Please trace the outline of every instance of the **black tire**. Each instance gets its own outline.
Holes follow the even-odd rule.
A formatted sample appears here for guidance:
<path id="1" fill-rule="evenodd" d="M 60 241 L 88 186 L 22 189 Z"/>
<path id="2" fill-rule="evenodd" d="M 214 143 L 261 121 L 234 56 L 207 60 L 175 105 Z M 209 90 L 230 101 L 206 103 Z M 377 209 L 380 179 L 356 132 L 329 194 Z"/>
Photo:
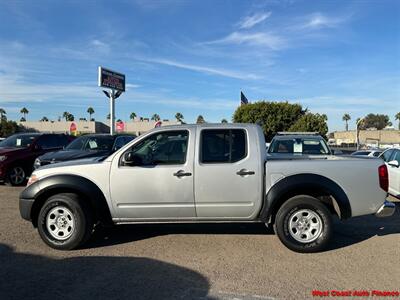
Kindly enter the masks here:
<path id="1" fill-rule="evenodd" d="M 316 198 L 306 195 L 301 195 L 290 198 L 282 205 L 276 215 L 275 222 L 275 231 L 282 243 L 290 249 L 296 252 L 307 253 L 319 252 L 325 249 L 331 238 L 333 230 L 332 218 L 330 212 L 325 205 Z"/>
<path id="2" fill-rule="evenodd" d="M 6 180 L 5 181 L 6 185 L 13 186 L 21 186 L 25 184 L 26 182 L 27 173 L 26 169 L 21 166 L 17 166 L 12 166 L 7 172 Z"/>
<path id="3" fill-rule="evenodd" d="M 83 245 L 91 236 L 93 229 L 93 221 L 92 214 L 88 207 L 84 202 L 79 200 L 79 198 L 76 194 L 68 193 L 52 195 L 50 198 L 46 200 L 39 213 L 38 220 L 38 231 L 43 241 L 52 248 L 60 250 L 70 250 L 75 249 Z M 55 219 L 54 225 L 48 225 Z M 61 223 L 61 226 L 56 225 L 57 221 Z M 49 216 L 50 222 L 46 221 Z M 63 236 L 60 235 L 63 231 Z"/>

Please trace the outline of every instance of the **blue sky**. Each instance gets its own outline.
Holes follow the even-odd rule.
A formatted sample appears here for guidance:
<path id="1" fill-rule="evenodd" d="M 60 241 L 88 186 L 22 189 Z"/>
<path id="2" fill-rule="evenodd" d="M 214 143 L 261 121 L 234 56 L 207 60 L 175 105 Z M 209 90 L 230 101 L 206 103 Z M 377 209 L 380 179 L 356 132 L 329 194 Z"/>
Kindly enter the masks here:
<path id="1" fill-rule="evenodd" d="M 263 100 L 287 100 L 294 103 L 300 103 L 312 111 L 327 114 L 330 131 L 343 129 L 342 115 L 347 112 L 351 115 L 350 128 L 354 128 L 356 118 L 371 112 L 388 114 L 394 123 L 394 113 L 400 111 L 400 1 L 381 0 L 371 1 L 180 1 L 148 1 L 144 0 L 128 1 L 22 1 L 0 0 L 0 106 L 6 110 L 9 118 L 17 119 L 21 117 L 19 110 L 25 105 L 30 111 L 27 120 L 37 120 L 44 116 L 55 120 L 66 110 L 77 117 L 87 117 L 87 106 L 94 106 L 96 119 L 105 120 L 109 104 L 97 84 L 97 67 L 101 65 L 125 73 L 127 77 L 127 91 L 117 100 L 116 117 L 127 121 L 131 111 L 146 118 L 157 112 L 162 118 L 173 119 L 176 112 L 181 112 L 187 122 L 193 122 L 200 113 L 210 122 L 218 122 L 223 118 L 231 120 L 242 90 L 250 101 Z"/>

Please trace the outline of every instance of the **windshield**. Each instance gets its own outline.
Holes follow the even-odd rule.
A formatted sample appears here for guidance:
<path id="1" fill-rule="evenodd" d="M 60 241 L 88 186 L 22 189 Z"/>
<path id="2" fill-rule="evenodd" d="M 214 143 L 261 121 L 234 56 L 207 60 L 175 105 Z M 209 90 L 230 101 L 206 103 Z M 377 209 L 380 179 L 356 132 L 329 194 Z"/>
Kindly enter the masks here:
<path id="1" fill-rule="evenodd" d="M 330 154 L 328 147 L 323 139 L 317 140 L 319 139 L 296 138 L 291 139 L 279 139 L 273 140 L 268 150 L 269 153 L 295 154 L 325 155 Z"/>
<path id="2" fill-rule="evenodd" d="M 95 151 L 111 151 L 111 150 L 113 146 L 114 140 L 112 136 L 83 136 L 79 138 L 78 138 L 69 144 L 66 148 L 66 150 L 74 150 Z"/>
<path id="3" fill-rule="evenodd" d="M 24 134 L 20 135 L 14 135 L 9 137 L 1 142 L 0 143 L 0 147 L 3 148 L 25 148 L 29 147 L 32 143 L 38 136 L 37 134 L 35 135 L 31 135 Z"/>

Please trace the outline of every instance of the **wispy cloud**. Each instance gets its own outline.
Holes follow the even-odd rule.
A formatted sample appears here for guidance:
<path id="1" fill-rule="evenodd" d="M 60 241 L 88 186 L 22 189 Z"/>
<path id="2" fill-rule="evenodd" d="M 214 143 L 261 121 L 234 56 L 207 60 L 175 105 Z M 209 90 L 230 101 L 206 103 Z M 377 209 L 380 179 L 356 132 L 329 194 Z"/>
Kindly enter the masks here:
<path id="1" fill-rule="evenodd" d="M 263 46 L 267 47 L 273 50 L 277 50 L 282 48 L 287 44 L 284 38 L 278 35 L 272 33 L 260 32 L 250 33 L 240 32 L 236 31 L 221 39 L 208 42 L 204 43 L 207 44 L 243 44 Z"/>
<path id="2" fill-rule="evenodd" d="M 316 29 L 326 27 L 330 28 L 335 27 L 340 24 L 344 22 L 348 18 L 333 17 L 329 17 L 323 14 L 318 12 L 308 16 L 304 24 L 299 27 L 303 28 Z"/>
<path id="3" fill-rule="evenodd" d="M 215 75 L 232 78 L 244 80 L 252 80 L 259 79 L 259 76 L 251 73 L 245 72 L 241 72 L 223 69 L 205 66 L 181 63 L 179 62 L 166 59 L 142 59 L 143 61 L 151 63 L 155 63 L 174 67 L 184 69 L 202 73 Z"/>
<path id="4" fill-rule="evenodd" d="M 243 29 L 247 29 L 251 28 L 256 25 L 262 22 L 271 16 L 271 12 L 267 12 L 265 13 L 258 13 L 248 16 L 244 17 L 238 24 L 239 28 Z"/>

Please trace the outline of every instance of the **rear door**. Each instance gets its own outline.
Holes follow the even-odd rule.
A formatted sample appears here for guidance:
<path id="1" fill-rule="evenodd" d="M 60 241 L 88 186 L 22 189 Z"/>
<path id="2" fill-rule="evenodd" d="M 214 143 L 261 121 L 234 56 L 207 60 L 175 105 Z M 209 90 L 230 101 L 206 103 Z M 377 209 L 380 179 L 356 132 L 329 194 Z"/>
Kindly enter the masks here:
<path id="1" fill-rule="evenodd" d="M 210 219 L 214 218 L 225 219 L 248 219 L 254 217 L 256 209 L 256 205 L 260 203 L 260 199 L 262 194 L 262 182 L 264 165 L 259 161 L 261 156 L 259 152 L 260 147 L 256 136 L 251 136 L 251 131 L 241 128 L 221 128 L 215 129 L 204 127 L 199 127 L 197 143 L 196 147 L 197 151 L 195 163 L 195 200 L 197 217 L 201 219 Z"/>

